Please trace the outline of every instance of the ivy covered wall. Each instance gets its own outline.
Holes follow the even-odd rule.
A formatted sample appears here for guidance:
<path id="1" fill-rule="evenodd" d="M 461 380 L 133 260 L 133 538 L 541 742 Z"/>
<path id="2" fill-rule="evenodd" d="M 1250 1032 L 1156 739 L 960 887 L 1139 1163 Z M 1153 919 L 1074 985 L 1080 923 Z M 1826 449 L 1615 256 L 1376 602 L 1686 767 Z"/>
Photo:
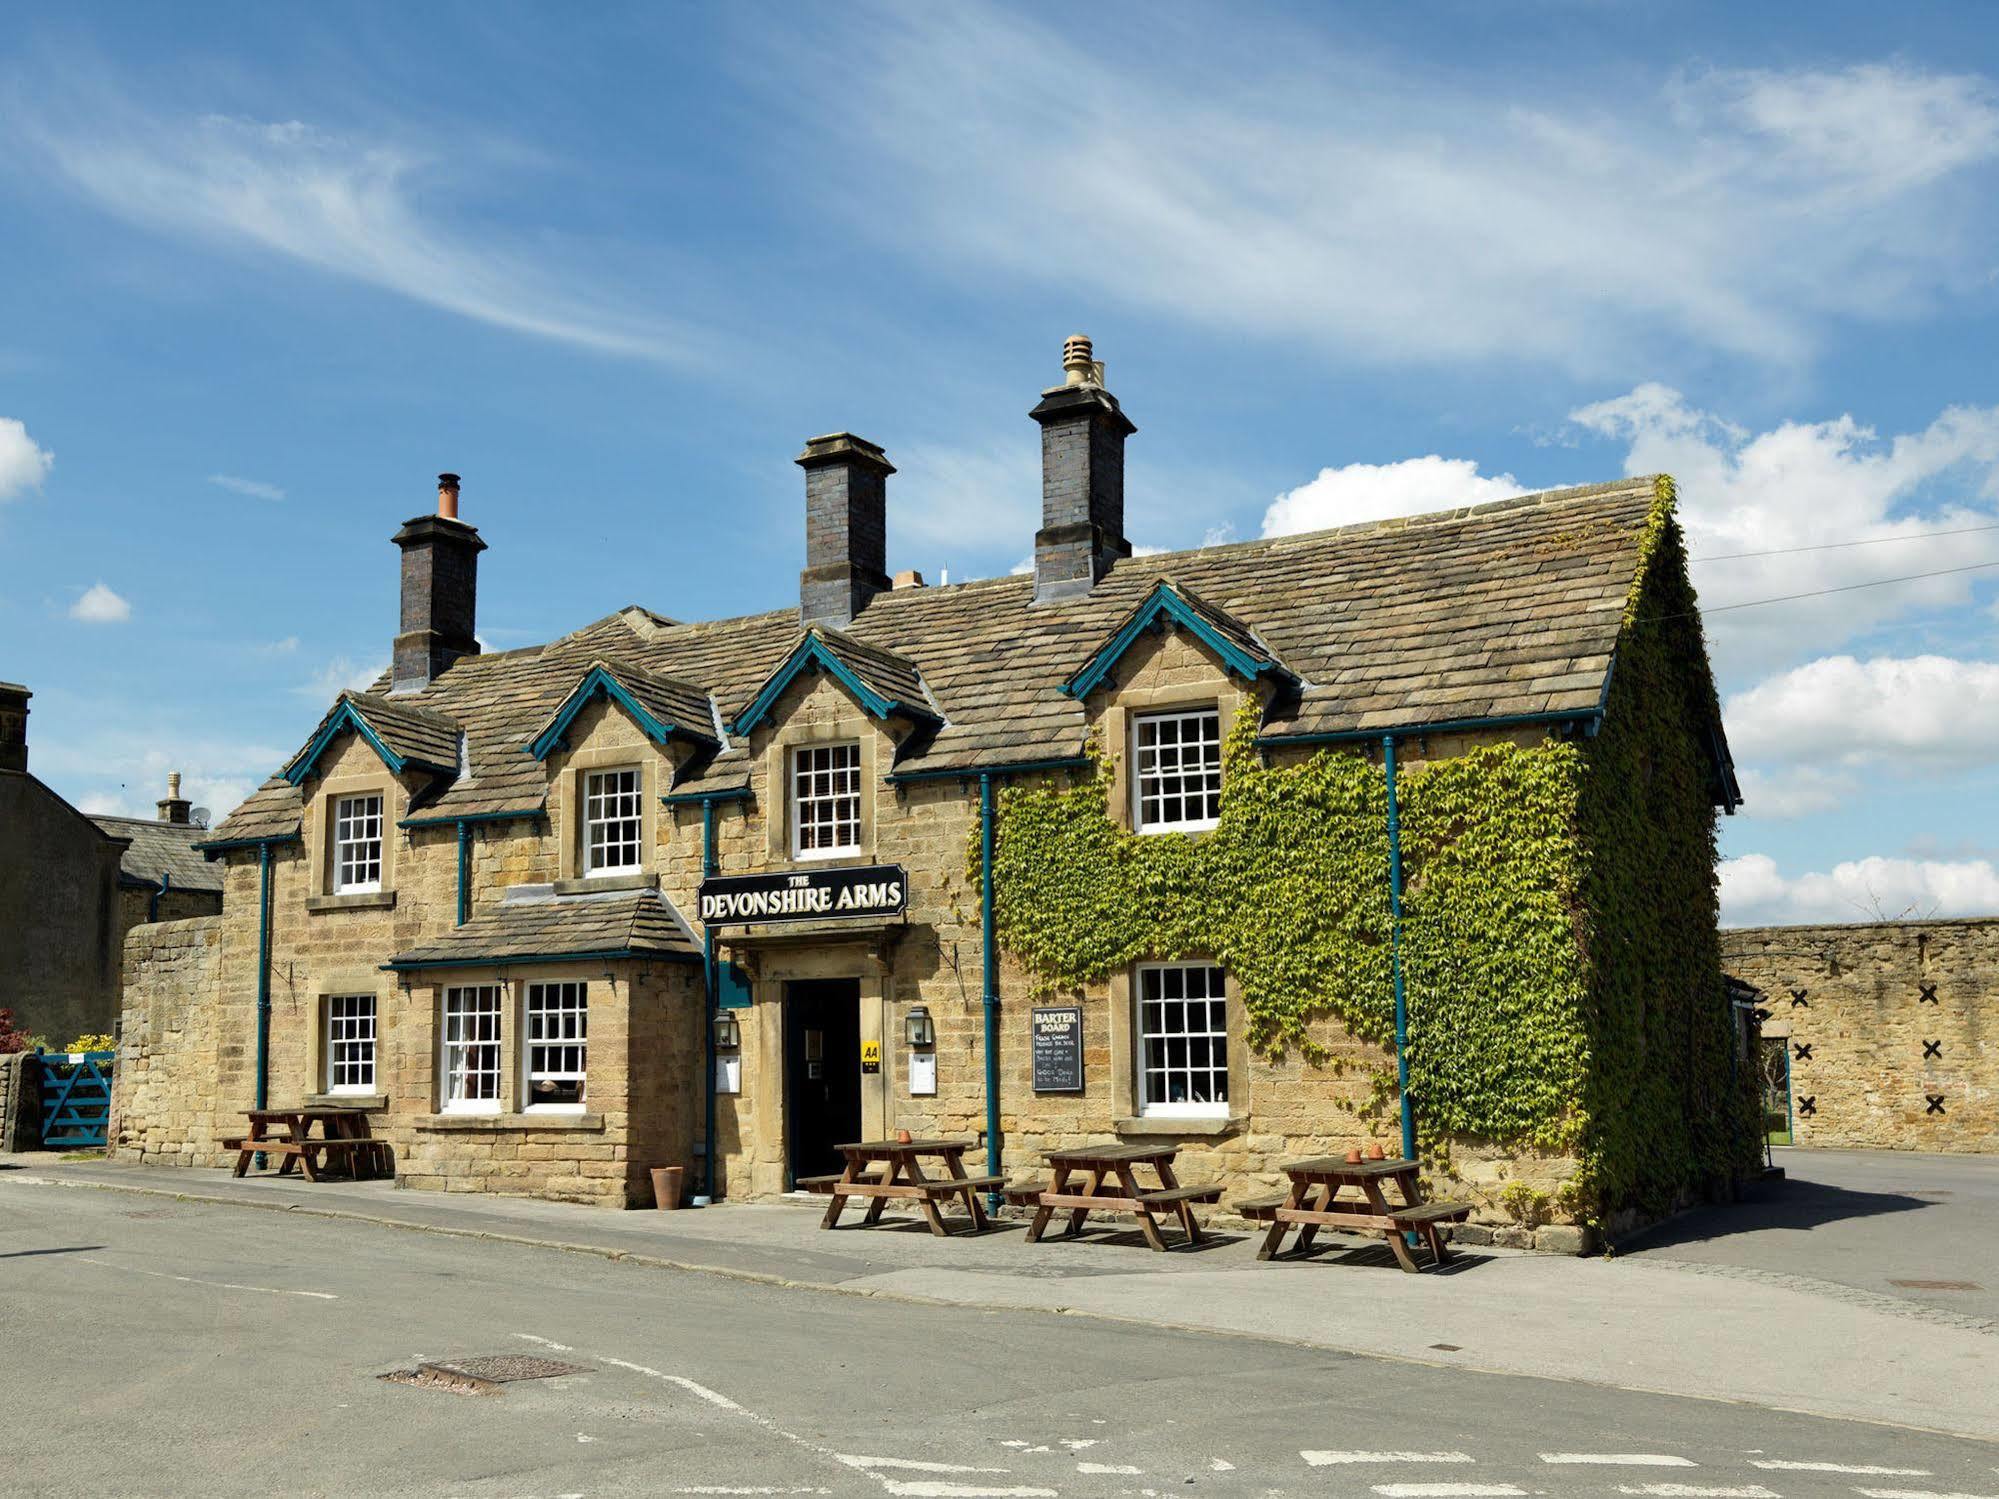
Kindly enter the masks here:
<path id="1" fill-rule="evenodd" d="M 1669 489 L 1662 488 L 1629 607 L 1605 728 L 1599 738 L 1488 743 L 1451 757 L 1416 761 L 1398 777 L 1405 877 L 1403 948 L 1410 1016 L 1411 1091 L 1424 1152 L 1433 1170 L 1448 1171 L 1452 1144 L 1478 1143 L 1576 1158 L 1579 1167 L 1558 1209 L 1597 1223 L 1627 1206 L 1653 1210 L 1726 1165 L 1733 1132 L 1727 1089 L 1730 1035 L 1720 988 L 1704 718 L 1714 701 L 1692 608 Z M 1250 1047 L 1305 1067 L 1354 1065 L 1312 1041 L 1312 1023 L 1330 1015 L 1368 1047 L 1372 1111 L 1393 1114 L 1395 1103 L 1386 787 L 1379 756 L 1365 747 L 1328 749 L 1292 764 L 1264 764 L 1255 742 L 1259 713 L 1251 700 L 1227 733 L 1219 826 L 1198 836 L 1133 835 L 1111 818 L 1112 765 L 1080 784 L 1011 787 L 1001 796 L 995 855 L 995 913 L 1000 940 L 1046 990 L 1089 990 L 1134 961 L 1209 955 L 1229 969 L 1241 995 Z"/>

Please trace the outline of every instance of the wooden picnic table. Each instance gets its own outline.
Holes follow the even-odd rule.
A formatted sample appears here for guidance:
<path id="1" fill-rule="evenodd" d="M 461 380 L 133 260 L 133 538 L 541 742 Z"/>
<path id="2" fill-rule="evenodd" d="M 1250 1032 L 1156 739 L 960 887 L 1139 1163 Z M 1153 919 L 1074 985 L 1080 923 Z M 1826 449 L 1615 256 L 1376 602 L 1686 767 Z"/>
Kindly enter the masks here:
<path id="1" fill-rule="evenodd" d="M 1135 1214 L 1148 1244 L 1157 1251 L 1168 1248 L 1153 1214 L 1155 1209 L 1171 1208 L 1191 1245 L 1203 1242 L 1192 1208 L 1195 1202 L 1213 1202 L 1221 1196 L 1220 1186 L 1181 1186 L 1173 1172 L 1177 1146 L 1115 1143 L 1044 1151 L 1053 1176 L 1049 1184 L 1020 1184 L 1006 1188 L 1008 1200 L 1037 1208 L 1026 1238 L 1037 1243 L 1054 1213 L 1065 1208 L 1071 1214 L 1065 1237 L 1078 1234 L 1092 1211 L 1119 1211 Z M 1143 1165 L 1159 1179 L 1157 1188 L 1143 1185 L 1135 1172 Z M 1071 1180 L 1080 1173 L 1088 1176 L 1087 1186 L 1077 1187 Z"/>
<path id="2" fill-rule="evenodd" d="M 869 1199 L 863 1224 L 876 1225 L 890 1199 L 916 1201 L 933 1234 L 946 1237 L 950 1233 L 939 1210 L 939 1199 L 962 1198 L 971 1219 L 971 1232 L 983 1232 L 989 1225 L 978 1192 L 1003 1185 L 1003 1179 L 995 1176 L 967 1177 L 961 1159 L 974 1145 L 968 1141 L 931 1139 L 863 1141 L 836 1146 L 847 1163 L 839 1174 L 798 1179 L 794 1185 L 804 1190 L 828 1193 L 832 1197 L 821 1228 L 835 1228 L 850 1197 Z M 926 1159 L 942 1161 L 945 1175 L 938 1177 L 926 1175 L 920 1162 Z"/>
<path id="3" fill-rule="evenodd" d="M 1244 1217 L 1270 1223 L 1257 1257 L 1266 1260 L 1278 1253 L 1287 1232 L 1298 1231 L 1297 1250 L 1309 1249 L 1321 1227 L 1385 1237 L 1403 1271 L 1414 1273 L 1420 1268 L 1406 1239 L 1410 1234 L 1421 1234 L 1436 1266 L 1452 1259 L 1439 1231 L 1444 1223 L 1461 1221 L 1471 1212 L 1469 1203 L 1422 1203 L 1419 1194 L 1419 1163 L 1407 1159 L 1389 1158 L 1352 1162 L 1336 1157 L 1321 1157 L 1281 1164 L 1291 1184 L 1285 1196 L 1244 1203 L 1238 1209 Z M 1391 1204 L 1383 1186 L 1392 1182 L 1400 1201 Z M 1358 1195 L 1343 1198 L 1343 1190 Z"/>
<path id="4" fill-rule="evenodd" d="M 372 1137 L 366 1112 L 357 1108 L 315 1107 L 249 1110 L 247 1135 L 222 1141 L 224 1149 L 239 1152 L 233 1175 L 243 1177 L 257 1153 L 281 1156 L 277 1175 L 289 1175 L 295 1161 L 308 1181 L 317 1183 L 332 1160 L 340 1159 L 353 1179 L 367 1179 L 388 1168 L 387 1142 Z"/>

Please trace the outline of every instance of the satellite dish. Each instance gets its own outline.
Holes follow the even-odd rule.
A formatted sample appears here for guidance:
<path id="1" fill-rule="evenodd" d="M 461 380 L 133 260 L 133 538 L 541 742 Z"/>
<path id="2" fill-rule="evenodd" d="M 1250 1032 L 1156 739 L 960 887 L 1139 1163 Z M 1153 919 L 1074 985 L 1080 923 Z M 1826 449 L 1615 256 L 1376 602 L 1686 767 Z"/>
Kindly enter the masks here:
<path id="1" fill-rule="evenodd" d="M 210 826 L 211 811 L 208 807 L 197 806 L 191 809 L 190 818 L 193 825 L 202 829 L 206 829 Z"/>

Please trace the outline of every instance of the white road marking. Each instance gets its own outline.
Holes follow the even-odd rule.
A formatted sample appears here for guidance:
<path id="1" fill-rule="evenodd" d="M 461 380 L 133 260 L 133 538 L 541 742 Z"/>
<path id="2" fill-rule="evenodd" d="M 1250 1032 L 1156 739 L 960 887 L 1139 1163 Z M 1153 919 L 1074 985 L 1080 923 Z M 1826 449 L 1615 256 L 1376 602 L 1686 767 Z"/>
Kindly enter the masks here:
<path id="1" fill-rule="evenodd" d="M 1468 1454 L 1456 1451 L 1423 1452 L 1411 1451 L 1305 1450 L 1299 1454 L 1308 1466 L 1393 1463 L 1470 1463 L 1474 1459 Z"/>
<path id="2" fill-rule="evenodd" d="M 1221 1458 L 1211 1458 L 1209 1466 L 1211 1471 L 1220 1472 L 1235 1471 L 1235 1465 Z"/>
<path id="3" fill-rule="evenodd" d="M 1063 1439 L 1062 1445 L 1073 1450 L 1081 1450 L 1098 1444 L 1098 1439 Z"/>
<path id="4" fill-rule="evenodd" d="M 577 1441 L 582 1444 L 590 1443 L 595 1441 L 595 1437 L 582 1433 L 577 1433 Z"/>
<path id="5" fill-rule="evenodd" d="M 1141 1469 L 1133 1465 L 1109 1464 L 1090 1462 L 1079 1462 L 1076 1466 L 1078 1474 L 1113 1475 L 1135 1476 L 1142 1473 Z"/>
<path id="6" fill-rule="evenodd" d="M 1595 1465 L 1673 1467 L 1689 1467 L 1698 1466 L 1692 1460 L 1673 1455 L 1633 1453 L 1544 1453 L 1539 1454 L 1541 1461 L 1547 1464 L 1564 1465 Z"/>
<path id="7" fill-rule="evenodd" d="M 1448 1483 L 1392 1483 L 1373 1486 L 1372 1492 L 1386 1499 L 1511 1499 L 1525 1494 L 1525 1490 L 1510 1484 Z"/>
<path id="8" fill-rule="evenodd" d="M 81 1262 L 121 1271 L 216 1288 L 267 1294 L 292 1296 L 329 1301 L 341 1299 L 332 1293 L 222 1282 L 121 1265 L 84 1255 Z"/>
<path id="9" fill-rule="evenodd" d="M 709 1486 L 681 1486 L 667 1490 L 670 1494 L 694 1496 L 765 1496 L 810 1494 L 815 1495 L 828 1495 L 831 1491 L 825 1488 L 803 1487 Z"/>
<path id="10" fill-rule="evenodd" d="M 887 1491 L 901 1499 L 1057 1499 L 1057 1491 L 1043 1487 L 1019 1486 L 981 1486 L 930 1480 L 905 1481 L 882 1479 Z"/>
<path id="11" fill-rule="evenodd" d="M 512 1334 L 515 1338 L 531 1342 L 553 1351 L 568 1352 L 575 1351 L 571 1346 L 534 1335 L 519 1332 Z"/>
<path id="12" fill-rule="evenodd" d="M 1668 1483 L 1619 1486 L 1618 1493 L 1626 1495 L 1649 1496 L 1653 1499 L 1780 1499 L 1775 1492 L 1761 1485 L 1727 1486 L 1708 1486 Z"/>
<path id="13" fill-rule="evenodd" d="M 1858 1492 L 1870 1499 L 1999 1499 L 1999 1496 L 1974 1495 L 1961 1493 L 1944 1493 L 1918 1490 L 1859 1488 Z"/>
<path id="14" fill-rule="evenodd" d="M 843 1464 L 860 1470 L 872 1470 L 885 1468 L 942 1474 L 947 1473 L 970 1474 L 974 1473 L 1005 1474 L 1011 1470 L 1003 1468 L 957 1465 L 939 1462 L 837 1453 L 836 1458 Z"/>
<path id="15" fill-rule="evenodd" d="M 1765 1470 L 1825 1472 L 1867 1476 L 1932 1476 L 1930 1470 L 1866 1465 L 1849 1465 L 1823 1461 L 1762 1459 L 1752 1461 L 1752 1466 Z"/>

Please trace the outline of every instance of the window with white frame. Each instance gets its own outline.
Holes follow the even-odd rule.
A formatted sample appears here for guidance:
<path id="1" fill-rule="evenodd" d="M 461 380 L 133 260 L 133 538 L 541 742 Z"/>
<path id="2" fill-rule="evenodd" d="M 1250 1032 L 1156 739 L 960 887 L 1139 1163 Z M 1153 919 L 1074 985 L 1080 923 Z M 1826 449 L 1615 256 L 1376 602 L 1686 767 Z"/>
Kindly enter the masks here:
<path id="1" fill-rule="evenodd" d="M 636 768 L 586 773 L 584 791 L 584 868 L 586 875 L 614 874 L 640 869 L 642 862 L 642 826 L 640 772 Z"/>
<path id="2" fill-rule="evenodd" d="M 587 1049 L 587 984 L 582 982 L 528 983 L 524 1003 L 524 1034 L 525 1100 L 527 1108 L 580 1109 L 584 1104 Z"/>
<path id="3" fill-rule="evenodd" d="M 383 847 L 383 798 L 379 793 L 335 798 L 333 825 L 333 886 L 335 893 L 372 893 L 381 890 Z"/>
<path id="4" fill-rule="evenodd" d="M 332 1093 L 373 1093 L 375 1089 L 377 1007 L 375 995 L 335 995 L 325 999 L 327 1092 Z"/>
<path id="5" fill-rule="evenodd" d="M 1221 788 L 1221 736 L 1219 711 L 1210 709 L 1141 715 L 1134 722 L 1133 788 L 1135 826 L 1142 832 L 1214 828 L 1219 817 Z"/>
<path id="6" fill-rule="evenodd" d="M 1145 965 L 1138 970 L 1137 1022 L 1141 1114 L 1161 1116 L 1226 1116 L 1229 1104 L 1227 1013 L 1224 972 L 1219 966 L 1198 963 Z"/>
<path id="7" fill-rule="evenodd" d="M 500 1107 L 502 990 L 496 984 L 446 988 L 443 1001 L 441 1063 L 443 1109 L 458 1112 L 497 1112 Z"/>
<path id="8" fill-rule="evenodd" d="M 860 813 L 861 759 L 859 743 L 806 746 L 793 749 L 791 811 L 793 857 L 818 858 L 859 852 L 861 841 Z"/>

